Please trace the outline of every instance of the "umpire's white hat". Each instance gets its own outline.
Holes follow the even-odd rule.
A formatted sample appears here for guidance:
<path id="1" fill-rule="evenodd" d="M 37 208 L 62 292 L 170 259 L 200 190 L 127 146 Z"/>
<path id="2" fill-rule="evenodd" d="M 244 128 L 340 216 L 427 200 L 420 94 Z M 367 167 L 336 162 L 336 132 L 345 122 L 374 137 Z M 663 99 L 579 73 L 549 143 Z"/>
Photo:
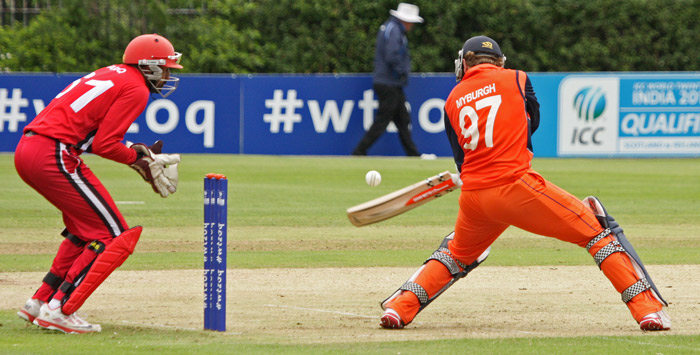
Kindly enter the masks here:
<path id="1" fill-rule="evenodd" d="M 398 18 L 399 20 L 410 23 L 423 23 L 424 19 L 419 16 L 419 10 L 418 6 L 412 4 L 404 3 L 399 3 L 397 10 L 390 10 L 390 14 Z"/>

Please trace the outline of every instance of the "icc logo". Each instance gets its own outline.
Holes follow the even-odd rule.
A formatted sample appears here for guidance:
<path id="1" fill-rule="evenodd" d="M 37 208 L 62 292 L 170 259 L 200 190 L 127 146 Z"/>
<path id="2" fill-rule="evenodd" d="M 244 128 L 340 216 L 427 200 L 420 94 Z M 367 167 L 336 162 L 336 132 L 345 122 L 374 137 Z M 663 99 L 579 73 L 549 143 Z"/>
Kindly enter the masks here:
<path id="1" fill-rule="evenodd" d="M 586 86 L 582 88 L 574 95 L 573 106 L 579 121 L 583 124 L 573 129 L 573 133 L 571 141 L 572 145 L 578 144 L 585 145 L 592 144 L 597 145 L 601 145 L 602 141 L 599 136 L 604 132 L 605 128 L 601 126 L 595 127 L 594 123 L 602 116 L 606 108 L 606 97 L 604 91 L 599 87 Z"/>
<path id="2" fill-rule="evenodd" d="M 558 155 L 590 155 L 611 154 L 617 152 L 618 136 L 620 78 L 612 76 L 594 76 L 573 75 L 563 78 L 559 86 L 558 139 Z"/>

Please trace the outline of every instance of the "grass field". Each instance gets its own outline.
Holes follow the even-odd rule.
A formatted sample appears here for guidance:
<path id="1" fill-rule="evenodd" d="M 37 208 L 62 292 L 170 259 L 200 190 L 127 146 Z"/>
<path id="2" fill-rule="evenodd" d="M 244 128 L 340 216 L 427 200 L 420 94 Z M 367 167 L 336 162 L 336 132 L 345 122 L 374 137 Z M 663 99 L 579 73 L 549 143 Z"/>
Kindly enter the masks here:
<path id="1" fill-rule="evenodd" d="M 44 331 L 21 321 L 14 313 L 37 287 L 55 254 L 63 227 L 59 212 L 20 180 L 15 171 L 11 154 L 0 155 L 0 282 L 0 353 L 24 354 L 87 353 L 382 353 L 651 354 L 700 353 L 700 285 L 696 275 L 700 270 L 700 159 L 536 159 L 532 166 L 546 178 L 580 198 L 595 194 L 619 221 L 671 305 L 668 311 L 675 323 L 670 333 L 642 334 L 589 255 L 578 247 L 510 228 L 493 244 L 493 251 L 486 263 L 435 301 L 406 330 L 388 331 L 378 328 L 379 302 L 394 291 L 430 254 L 453 228 L 457 207 L 457 192 L 384 222 L 360 229 L 349 224 L 344 209 L 446 170 L 455 170 L 451 159 L 429 161 L 406 158 L 295 157 L 218 155 L 183 155 L 178 193 L 164 200 L 158 196 L 129 168 L 91 155 L 84 159 L 112 194 L 129 225 L 144 225 L 144 232 L 134 254 L 105 283 L 82 308 L 104 329 L 100 334 L 73 336 Z M 209 172 L 223 173 L 229 177 L 229 243 L 228 332 L 218 333 L 202 330 L 202 177 Z M 372 188 L 364 183 L 365 172 L 374 169 L 382 173 L 382 184 Z M 513 274 L 516 280 L 498 278 Z"/>

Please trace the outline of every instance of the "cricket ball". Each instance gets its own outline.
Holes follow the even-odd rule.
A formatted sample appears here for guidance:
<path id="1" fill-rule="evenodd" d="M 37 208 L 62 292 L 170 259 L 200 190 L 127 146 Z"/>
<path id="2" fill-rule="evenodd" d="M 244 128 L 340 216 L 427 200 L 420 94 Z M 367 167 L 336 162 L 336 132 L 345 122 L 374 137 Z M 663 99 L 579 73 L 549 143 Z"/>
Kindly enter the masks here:
<path id="1" fill-rule="evenodd" d="M 365 177 L 366 182 L 368 185 L 373 187 L 379 185 L 381 181 L 381 176 L 379 172 L 375 170 L 368 171 Z"/>

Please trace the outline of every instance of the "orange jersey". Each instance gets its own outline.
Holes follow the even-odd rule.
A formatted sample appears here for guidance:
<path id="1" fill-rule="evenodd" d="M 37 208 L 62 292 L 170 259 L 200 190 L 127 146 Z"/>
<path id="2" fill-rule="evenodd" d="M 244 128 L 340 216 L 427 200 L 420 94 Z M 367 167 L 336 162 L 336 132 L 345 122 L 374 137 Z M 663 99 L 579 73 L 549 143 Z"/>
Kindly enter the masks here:
<path id="1" fill-rule="evenodd" d="M 451 92 L 446 101 L 445 110 L 449 125 L 445 122 L 448 135 L 453 143 L 453 150 L 457 150 L 457 143 L 462 151 L 455 151 L 455 159 L 460 169 L 463 190 L 474 190 L 497 186 L 512 182 L 524 174 L 530 166 L 533 155 L 529 147 L 530 125 L 525 92 L 527 76 L 524 72 L 504 68 L 489 64 L 481 64 L 468 69 L 460 83 Z M 533 100 L 535 91 L 531 89 Z"/>

